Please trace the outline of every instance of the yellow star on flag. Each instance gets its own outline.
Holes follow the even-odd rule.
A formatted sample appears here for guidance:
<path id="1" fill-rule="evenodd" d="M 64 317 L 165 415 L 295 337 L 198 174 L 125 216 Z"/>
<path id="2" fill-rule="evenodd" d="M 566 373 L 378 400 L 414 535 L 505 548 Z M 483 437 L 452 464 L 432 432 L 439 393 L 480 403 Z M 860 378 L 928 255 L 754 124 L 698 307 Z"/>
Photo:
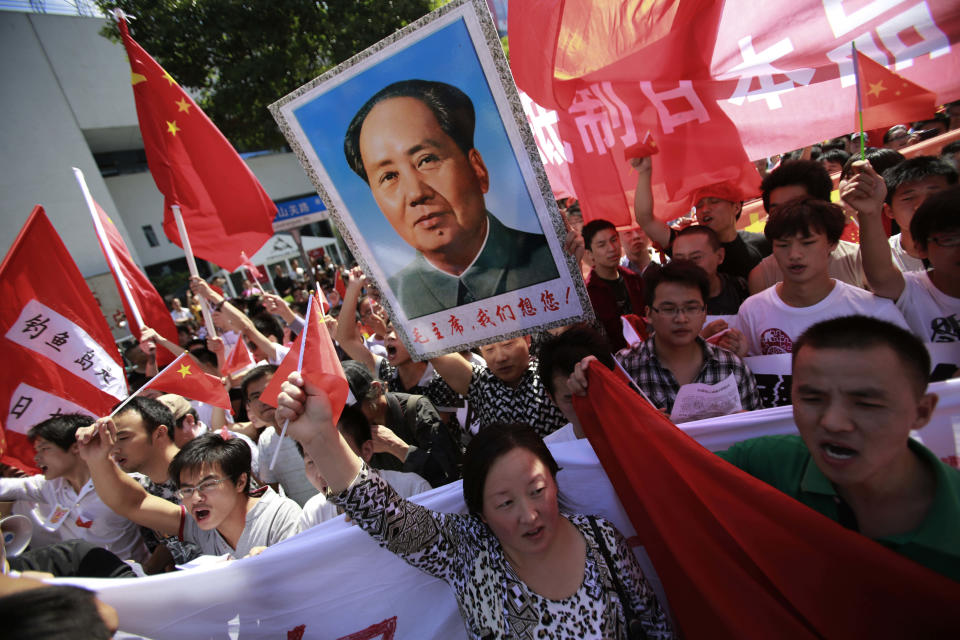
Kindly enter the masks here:
<path id="1" fill-rule="evenodd" d="M 879 97 L 880 93 L 886 90 L 881 81 L 874 83 L 870 83 L 870 87 L 866 94 L 875 97 Z"/>
<path id="2" fill-rule="evenodd" d="M 134 87 L 139 83 L 148 81 L 144 75 L 131 71 L 131 82 Z"/>
<path id="3" fill-rule="evenodd" d="M 189 375 L 191 375 L 190 365 L 181 365 L 177 372 L 178 373 L 184 378 Z"/>
<path id="4" fill-rule="evenodd" d="M 175 136 L 180 130 L 177 126 L 176 121 L 167 121 L 168 132 Z"/>
<path id="5" fill-rule="evenodd" d="M 184 98 L 182 98 L 175 103 L 178 105 L 178 112 L 185 112 L 189 113 L 189 110 L 192 105 Z"/>
<path id="6" fill-rule="evenodd" d="M 164 69 L 164 73 L 163 78 L 167 80 L 170 86 L 176 85 L 176 82 L 169 73 L 165 70 Z"/>

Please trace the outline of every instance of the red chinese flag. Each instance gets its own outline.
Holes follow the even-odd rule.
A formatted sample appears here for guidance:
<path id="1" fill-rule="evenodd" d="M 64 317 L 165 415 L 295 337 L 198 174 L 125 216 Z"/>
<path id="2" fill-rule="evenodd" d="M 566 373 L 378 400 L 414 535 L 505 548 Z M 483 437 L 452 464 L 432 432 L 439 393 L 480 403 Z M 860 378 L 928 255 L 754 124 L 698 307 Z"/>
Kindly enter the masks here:
<path id="1" fill-rule="evenodd" d="M 318 282 L 316 288 L 317 297 L 320 302 L 323 314 L 327 314 L 330 310 L 331 306 Z"/>
<path id="2" fill-rule="evenodd" d="M 863 113 L 863 126 L 865 130 L 887 128 L 894 125 L 932 118 L 936 109 L 936 94 L 891 71 L 857 50 L 856 55 L 858 79 Z M 855 126 L 859 129 L 860 123 L 856 121 Z"/>
<path id="3" fill-rule="evenodd" d="M 342 278 L 341 272 L 339 268 L 336 269 L 334 287 L 335 291 L 340 295 L 341 300 L 345 297 L 346 291 L 346 286 Z"/>
<path id="4" fill-rule="evenodd" d="M 303 358 L 300 372 L 304 379 L 324 390 L 330 399 L 334 422 L 338 420 L 347 399 L 349 387 L 332 340 L 315 309 L 316 299 L 312 298 L 308 311 L 305 330 L 300 333 L 270 382 L 261 394 L 260 400 L 266 404 L 276 407 L 281 385 L 288 377 L 291 372 L 296 371 L 302 343 L 306 341 L 303 350 Z"/>
<path id="5" fill-rule="evenodd" d="M 960 598 L 960 585 L 827 518 L 711 454 L 635 393 L 615 374 L 598 365 L 590 365 L 588 396 L 574 398 L 574 405 L 586 433 L 661 578 L 682 633 L 689 638 L 853 638 L 952 637 L 956 631 L 954 613 Z"/>
<path id="6" fill-rule="evenodd" d="M 257 364 L 246 344 L 245 338 L 241 337 L 236 342 L 226 357 L 226 361 L 220 371 L 226 376 L 230 375 L 238 371 L 243 371 Z"/>
<path id="7" fill-rule="evenodd" d="M 266 280 L 266 274 L 258 267 L 252 263 L 244 251 L 241 251 L 241 261 L 243 266 L 248 272 L 249 278 L 254 282 L 262 282 Z"/>
<path id="8" fill-rule="evenodd" d="M 229 395 L 220 379 L 203 371 L 198 361 L 188 352 L 184 352 L 169 365 L 148 382 L 146 386 L 182 396 L 186 398 L 199 401 L 228 410 L 232 409 Z"/>
<path id="9" fill-rule="evenodd" d="M 182 247 L 170 205 L 179 204 L 194 253 L 231 271 L 240 268 L 239 249 L 252 256 L 272 235 L 272 222 L 277 209 L 254 175 L 223 135 L 172 77 L 130 37 L 126 22 L 121 19 L 118 23 L 131 68 L 131 78 L 139 122 L 149 166 L 157 187 L 165 196 L 164 230 L 171 241 Z"/>
<path id="10" fill-rule="evenodd" d="M 36 473 L 33 448 L 25 436 L 29 428 L 57 413 L 86 413 L 94 416 L 105 415 L 127 392 L 121 359 L 101 309 L 63 243 L 41 208 L 37 206 L 33 210 L 0 266 L 0 357 L 4 370 L 0 385 L 0 462 Z"/>
<path id="11" fill-rule="evenodd" d="M 99 204 L 94 202 L 99 220 L 106 238 L 97 233 L 99 242 L 120 294 L 127 320 L 130 324 L 133 335 L 139 337 L 143 328 L 137 321 L 138 315 L 146 326 L 151 327 L 168 340 L 176 344 L 178 340 L 178 333 L 169 310 L 160 295 L 147 277 L 140 269 L 133 259 L 119 231 Z M 157 352 L 158 364 L 164 366 L 173 360 L 173 355 L 163 348 Z M 132 303 L 136 305 L 137 313 L 130 307 L 131 301 L 123 294 L 125 284 L 133 299 Z M 116 257 L 118 272 L 108 254 L 107 243 Z"/>

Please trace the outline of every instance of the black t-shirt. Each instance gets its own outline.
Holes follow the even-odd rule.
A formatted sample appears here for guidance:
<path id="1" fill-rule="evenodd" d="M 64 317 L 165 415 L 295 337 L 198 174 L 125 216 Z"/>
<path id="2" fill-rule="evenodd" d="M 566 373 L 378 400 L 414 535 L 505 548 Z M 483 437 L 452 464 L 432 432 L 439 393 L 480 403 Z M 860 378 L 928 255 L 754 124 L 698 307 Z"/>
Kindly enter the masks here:
<path id="1" fill-rule="evenodd" d="M 719 272 L 741 277 L 746 279 L 751 271 L 765 256 L 772 254 L 770 244 L 762 234 L 749 232 L 741 230 L 737 232 L 737 238 L 730 242 L 721 243 L 725 251 L 725 257 L 718 269 Z"/>
<path id="2" fill-rule="evenodd" d="M 749 295 L 747 283 L 743 278 L 723 273 L 718 273 L 722 283 L 720 294 L 707 300 L 707 312 L 711 315 L 736 315 L 740 305 Z"/>

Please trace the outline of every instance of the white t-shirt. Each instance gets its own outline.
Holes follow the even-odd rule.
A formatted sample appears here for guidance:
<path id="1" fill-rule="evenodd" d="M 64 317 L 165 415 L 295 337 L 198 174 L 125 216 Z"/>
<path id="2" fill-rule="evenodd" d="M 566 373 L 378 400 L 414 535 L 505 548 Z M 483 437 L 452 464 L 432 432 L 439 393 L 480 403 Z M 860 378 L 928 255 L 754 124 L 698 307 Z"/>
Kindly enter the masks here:
<path id="1" fill-rule="evenodd" d="M 904 289 L 896 303 L 897 308 L 901 311 L 910 328 L 918 337 L 927 342 L 952 342 L 960 340 L 960 298 L 949 296 L 938 289 L 931 281 L 927 271 L 909 272 L 903 274 L 905 283 Z"/>
<path id="2" fill-rule="evenodd" d="M 61 540 L 81 539 L 109 550 L 124 560 L 133 559 L 142 563 L 148 554 L 137 525 L 118 515 L 103 503 L 95 491 L 93 481 L 89 479 L 78 494 L 64 478 L 57 478 L 48 481 L 42 474 L 26 478 L 0 478 L 0 500 L 27 500 L 37 503 L 44 503 L 43 511 L 36 514 L 38 520 L 51 529 L 55 526 L 52 520 L 60 523 L 53 533 Z M 58 516 L 54 513 L 58 506 L 67 511 Z"/>
<path id="3" fill-rule="evenodd" d="M 332 518 L 338 516 L 336 505 L 328 501 L 322 493 L 318 494 L 310 498 L 303 507 L 299 522 L 299 527 L 302 532 Z"/>
<path id="4" fill-rule="evenodd" d="M 317 494 L 317 490 L 309 482 L 306 476 L 303 459 L 300 455 L 293 440 L 288 437 L 280 438 L 275 428 L 271 426 L 266 428 L 260 435 L 258 441 L 259 473 L 260 479 L 267 483 L 278 483 L 283 488 L 285 495 L 293 500 L 299 505 L 305 505 L 308 499 Z M 280 449 L 274 468 L 270 470 L 270 464 L 275 450 L 279 445 Z"/>
<path id="5" fill-rule="evenodd" d="M 828 275 L 835 279 L 863 289 L 867 289 L 867 281 L 864 273 L 858 244 L 840 240 L 829 258 Z M 750 274 L 759 273 L 761 278 L 760 283 L 762 289 L 766 289 L 783 280 L 782 272 L 773 255 L 768 255 L 754 269 Z"/>
<path id="6" fill-rule="evenodd" d="M 891 249 L 891 255 L 896 266 L 903 272 L 926 271 L 926 268 L 921 259 L 909 255 L 903 247 L 901 242 L 902 238 L 902 234 L 896 234 L 888 238 L 888 243 Z"/>
<path id="7" fill-rule="evenodd" d="M 791 353 L 793 342 L 810 326 L 818 322 L 847 315 L 867 315 L 891 322 L 906 329 L 907 325 L 902 315 L 890 300 L 878 297 L 864 290 L 835 279 L 835 287 L 823 300 L 809 307 L 793 307 L 784 303 L 776 291 L 778 287 L 771 287 L 747 298 L 740 307 L 736 324 L 747 340 L 749 356 Z"/>
<path id="8" fill-rule="evenodd" d="M 241 558 L 249 554 L 252 548 L 260 546 L 270 546 L 299 533 L 300 507 L 291 500 L 282 497 L 268 487 L 263 495 L 246 515 L 244 528 L 236 548 L 232 548 L 216 529 L 204 530 L 200 528 L 193 517 L 184 513 L 183 539 L 197 544 L 205 555 L 217 556 L 229 554 L 235 558 Z"/>

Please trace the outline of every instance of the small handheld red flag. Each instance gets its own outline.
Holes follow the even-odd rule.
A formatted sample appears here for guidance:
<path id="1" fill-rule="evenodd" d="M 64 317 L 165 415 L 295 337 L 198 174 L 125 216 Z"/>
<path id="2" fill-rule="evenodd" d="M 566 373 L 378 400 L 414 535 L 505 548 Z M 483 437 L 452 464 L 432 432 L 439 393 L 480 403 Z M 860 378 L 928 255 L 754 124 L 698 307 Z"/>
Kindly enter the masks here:
<path id="1" fill-rule="evenodd" d="M 639 142 L 624 149 L 625 158 L 627 159 L 648 157 L 657 154 L 660 150 L 652 136 L 650 131 L 648 130 Z"/>
<path id="2" fill-rule="evenodd" d="M 858 82 L 863 114 L 863 130 L 876 129 L 933 117 L 936 107 L 936 94 L 891 71 L 857 50 L 856 59 Z"/>
<path id="3" fill-rule="evenodd" d="M 339 295 L 341 300 L 345 297 L 346 291 L 346 287 L 342 277 L 339 267 L 336 271 L 335 277 L 334 288 Z"/>
<path id="4" fill-rule="evenodd" d="M 312 295 L 307 315 L 306 326 L 294 342 L 290 351 L 281 363 L 269 384 L 264 388 L 259 400 L 271 406 L 276 406 L 281 385 L 293 371 L 299 370 L 303 377 L 326 392 L 332 406 L 334 423 L 338 420 L 341 412 L 346 403 L 349 387 L 335 348 L 327 330 L 322 324 L 314 306 L 316 301 Z M 299 361 L 302 348 L 302 362 Z"/>
<path id="5" fill-rule="evenodd" d="M 236 342 L 234 346 L 227 355 L 226 361 L 221 369 L 222 375 L 230 375 L 236 372 L 245 370 L 254 366 L 256 363 L 243 337 Z"/>
<path id="6" fill-rule="evenodd" d="M 180 395 L 186 398 L 196 400 L 229 410 L 231 407 L 229 395 L 219 378 L 206 373 L 202 370 L 200 363 L 188 352 L 184 352 L 145 385 L 153 388 Z"/>

